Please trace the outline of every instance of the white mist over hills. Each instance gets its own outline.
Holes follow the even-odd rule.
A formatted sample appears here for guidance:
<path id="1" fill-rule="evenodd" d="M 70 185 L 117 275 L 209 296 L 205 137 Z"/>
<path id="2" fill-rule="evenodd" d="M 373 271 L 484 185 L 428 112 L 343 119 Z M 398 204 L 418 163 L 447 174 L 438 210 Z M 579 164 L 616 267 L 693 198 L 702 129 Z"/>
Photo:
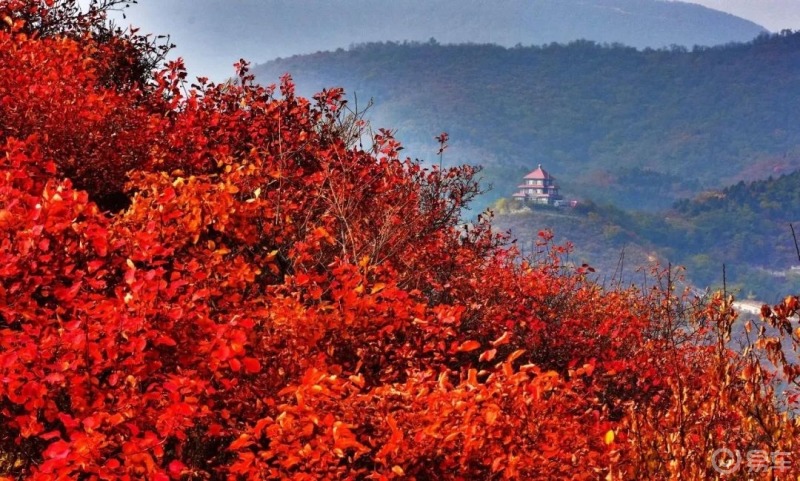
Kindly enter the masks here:
<path id="1" fill-rule="evenodd" d="M 750 40 L 765 30 L 754 22 L 694 4 L 653 0 L 500 0 L 493 2 L 478 0 L 348 0 L 335 2 L 327 0 L 238 0 L 234 2 L 219 0 L 139 0 L 118 23 L 125 25 L 132 23 L 147 32 L 171 34 L 178 47 L 173 54 L 184 57 L 192 75 L 206 75 L 215 80 L 222 80 L 233 72 L 231 65 L 241 57 L 258 64 L 278 57 L 349 47 L 353 44 L 376 41 L 428 41 L 431 37 L 442 43 L 494 43 L 506 46 L 540 44 L 584 39 L 610 43 L 617 42 L 640 48 L 649 47 L 713 45 Z"/>

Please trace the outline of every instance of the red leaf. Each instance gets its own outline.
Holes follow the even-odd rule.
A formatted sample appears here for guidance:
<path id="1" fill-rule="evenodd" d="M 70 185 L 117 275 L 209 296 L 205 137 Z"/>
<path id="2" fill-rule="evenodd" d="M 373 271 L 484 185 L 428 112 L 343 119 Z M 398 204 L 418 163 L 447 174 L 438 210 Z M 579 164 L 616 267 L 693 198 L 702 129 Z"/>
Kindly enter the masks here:
<path id="1" fill-rule="evenodd" d="M 43 454 L 45 458 L 50 459 L 54 459 L 58 460 L 67 458 L 70 453 L 70 446 L 67 442 L 61 441 L 56 441 L 48 446 L 48 447 Z"/>
<path id="2" fill-rule="evenodd" d="M 240 361 L 236 358 L 233 358 L 228 361 L 231 370 L 237 372 L 241 370 L 242 365 Z"/>
<path id="3" fill-rule="evenodd" d="M 170 473 L 174 476 L 179 476 L 183 471 L 187 469 L 186 465 L 180 461 L 174 460 L 169 463 L 168 469 Z"/>
<path id="4" fill-rule="evenodd" d="M 256 359 L 251 357 L 247 357 L 243 359 L 243 364 L 246 372 L 252 374 L 260 372 L 261 368 L 260 362 Z"/>

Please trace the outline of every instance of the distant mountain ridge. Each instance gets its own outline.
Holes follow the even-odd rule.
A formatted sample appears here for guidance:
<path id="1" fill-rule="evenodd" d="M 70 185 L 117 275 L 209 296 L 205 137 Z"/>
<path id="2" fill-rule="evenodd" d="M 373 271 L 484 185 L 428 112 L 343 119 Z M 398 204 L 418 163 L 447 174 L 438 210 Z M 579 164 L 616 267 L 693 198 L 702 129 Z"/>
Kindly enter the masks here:
<path id="1" fill-rule="evenodd" d="M 639 48 L 675 45 L 716 45 L 738 41 L 748 41 L 766 30 L 753 22 L 695 4 L 654 0 L 498 0 L 491 2 L 480 0 L 397 0 L 351 0 L 336 2 L 321 0 L 306 0 L 296 2 L 295 10 L 280 2 L 277 11 L 302 31 L 313 31 L 314 35 L 299 39 L 298 48 L 308 51 L 348 46 L 354 43 L 377 41 L 425 41 L 432 37 L 443 43 L 492 43 L 505 46 L 540 44 L 586 39 L 606 43 L 621 43 Z M 336 28 L 347 25 L 346 29 Z"/>
<path id="2" fill-rule="evenodd" d="M 606 43 L 618 42 L 639 48 L 679 45 L 691 48 L 695 45 L 709 46 L 750 40 L 766 31 L 757 24 L 732 15 L 694 4 L 656 0 L 289 0 L 238 0 L 231 2 L 216 0 L 142 0 L 127 13 L 133 23 L 155 32 L 170 32 L 178 44 L 177 55 L 185 56 L 198 75 L 211 75 L 224 64 L 222 75 L 231 75 L 230 65 L 240 58 L 261 62 L 280 57 L 348 47 L 353 44 L 381 41 L 426 41 L 432 37 L 443 43 L 493 43 L 509 47 L 519 44 L 536 45 L 585 39 Z M 183 44 L 196 46 L 203 54 L 197 55 L 183 48 Z"/>
<path id="3" fill-rule="evenodd" d="M 370 116 L 378 127 L 396 128 L 410 155 L 431 159 L 435 150 L 433 137 L 443 130 L 451 133 L 451 147 L 445 161 L 486 165 L 485 179 L 495 186 L 487 201 L 512 194 L 521 176 L 540 162 L 557 177 L 565 195 L 613 203 L 623 208 L 659 209 L 708 189 L 790 172 L 800 167 L 800 111 L 800 32 L 760 36 L 749 43 L 688 50 L 684 48 L 640 51 L 630 47 L 604 46 L 586 41 L 540 47 L 505 48 L 488 45 L 458 45 L 377 43 L 275 61 L 253 68 L 261 83 L 274 82 L 282 73 L 291 72 L 302 93 L 312 93 L 324 87 L 341 86 L 361 99 L 376 98 Z"/>

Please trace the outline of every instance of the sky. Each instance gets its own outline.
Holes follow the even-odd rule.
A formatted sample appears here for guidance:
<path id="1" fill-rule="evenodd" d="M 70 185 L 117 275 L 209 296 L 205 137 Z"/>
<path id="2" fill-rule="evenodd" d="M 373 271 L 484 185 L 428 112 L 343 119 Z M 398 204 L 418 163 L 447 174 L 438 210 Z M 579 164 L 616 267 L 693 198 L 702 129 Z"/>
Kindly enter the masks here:
<path id="1" fill-rule="evenodd" d="M 800 0 L 694 0 L 687 3 L 696 3 L 713 9 L 723 11 L 750 20 L 763 26 L 774 33 L 785 29 L 800 30 Z"/>
<path id="2" fill-rule="evenodd" d="M 122 25 L 135 24 L 145 32 L 170 33 L 172 42 L 178 46 L 170 55 L 184 57 L 191 76 L 204 74 L 219 82 L 233 73 L 232 64 L 242 58 L 257 62 L 265 62 L 276 57 L 315 51 L 307 35 L 298 35 L 297 28 L 282 22 L 275 22 L 275 5 L 280 5 L 284 0 L 264 1 L 262 9 L 258 1 L 243 1 L 237 5 L 237 0 L 205 0 L 196 2 L 188 0 L 138 0 L 139 4 L 127 9 L 127 19 L 117 18 L 118 23 Z M 689 2 L 733 14 L 752 21 L 774 32 L 784 29 L 800 30 L 800 0 L 693 0 Z M 288 39 L 289 43 L 285 45 L 268 45 L 251 30 L 242 26 L 255 22 L 271 30 L 270 38 Z M 315 22 L 325 22 L 325 18 L 316 18 L 313 11 L 308 16 Z M 358 18 L 353 20 L 358 29 Z M 89 0 L 78 0 L 83 4 Z M 336 45 L 343 48 L 349 45 Z"/>

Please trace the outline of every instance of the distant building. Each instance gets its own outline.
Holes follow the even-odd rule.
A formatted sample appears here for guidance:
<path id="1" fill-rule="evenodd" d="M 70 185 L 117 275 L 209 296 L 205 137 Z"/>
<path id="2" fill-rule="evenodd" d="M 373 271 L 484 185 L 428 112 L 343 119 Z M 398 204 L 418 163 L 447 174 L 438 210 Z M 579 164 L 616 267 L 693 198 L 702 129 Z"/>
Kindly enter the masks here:
<path id="1" fill-rule="evenodd" d="M 560 206 L 564 204 L 563 198 L 559 193 L 559 189 L 555 182 L 555 178 L 542 168 L 541 163 L 535 170 L 526 175 L 523 179 L 523 183 L 517 187 L 521 190 L 512 196 L 529 203 L 544 205 Z"/>

